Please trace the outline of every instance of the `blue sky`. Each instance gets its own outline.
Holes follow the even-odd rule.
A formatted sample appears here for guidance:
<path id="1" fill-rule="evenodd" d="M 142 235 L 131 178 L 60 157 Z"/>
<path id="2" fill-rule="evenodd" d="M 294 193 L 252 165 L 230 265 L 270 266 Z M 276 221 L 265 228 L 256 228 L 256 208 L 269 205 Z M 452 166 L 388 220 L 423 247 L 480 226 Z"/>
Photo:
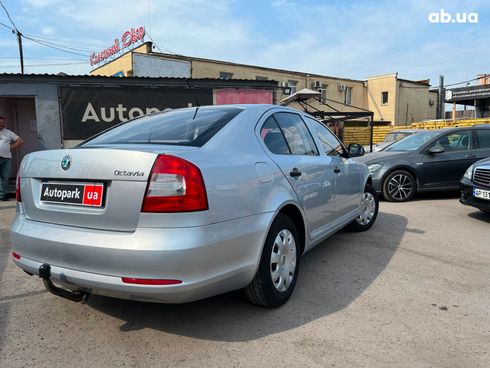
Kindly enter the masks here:
<path id="1" fill-rule="evenodd" d="M 439 1 L 423 0 L 413 1 L 383 0 L 377 1 L 279 0 L 269 1 L 189 0 L 141 0 L 72 1 L 48 0 L 2 0 L 17 27 L 23 34 L 45 41 L 81 55 L 65 53 L 26 39 L 24 41 L 24 54 L 27 73 L 56 73 L 61 71 L 72 74 L 86 74 L 90 71 L 89 50 L 99 51 L 107 47 L 127 29 L 143 25 L 162 51 L 215 59 L 357 79 L 364 79 L 369 76 L 398 72 L 400 77 L 410 79 L 431 79 L 431 84 L 436 85 L 439 74 L 445 75 L 446 84 L 468 80 L 480 73 L 490 73 L 490 48 L 488 44 L 490 29 L 490 2 L 483 0 L 466 1 L 462 0 Z M 17 39 L 5 26 L 0 25 L 0 72 L 19 72 Z M 431 23 L 428 18 L 431 13 L 440 13 L 441 9 L 455 17 L 457 13 L 478 13 L 478 23 Z M 8 26 L 12 24 L 0 8 L 0 22 Z M 67 64 L 50 66 L 33 66 L 40 64 Z"/>

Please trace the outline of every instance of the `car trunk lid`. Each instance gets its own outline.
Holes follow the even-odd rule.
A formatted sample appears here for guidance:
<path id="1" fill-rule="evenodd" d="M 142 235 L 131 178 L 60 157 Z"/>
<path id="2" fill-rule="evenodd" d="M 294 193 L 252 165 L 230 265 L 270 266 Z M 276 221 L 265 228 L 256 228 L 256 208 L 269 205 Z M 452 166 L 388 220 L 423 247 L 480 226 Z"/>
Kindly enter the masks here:
<path id="1" fill-rule="evenodd" d="M 96 148 L 89 149 L 80 148 L 76 149 L 43 151 L 27 155 L 23 161 L 20 170 L 22 202 L 25 215 L 28 219 L 56 224 L 105 230 L 126 231 L 134 231 L 138 223 L 149 176 L 158 153 L 154 152 L 145 152 L 126 149 Z"/>

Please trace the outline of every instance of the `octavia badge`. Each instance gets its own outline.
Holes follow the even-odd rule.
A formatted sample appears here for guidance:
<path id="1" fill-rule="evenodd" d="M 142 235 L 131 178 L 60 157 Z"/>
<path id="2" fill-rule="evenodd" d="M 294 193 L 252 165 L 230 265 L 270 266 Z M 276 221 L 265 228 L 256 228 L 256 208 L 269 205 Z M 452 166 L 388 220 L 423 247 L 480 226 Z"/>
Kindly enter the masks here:
<path id="1" fill-rule="evenodd" d="M 70 155 L 66 155 L 61 161 L 61 166 L 63 170 L 67 170 L 69 169 L 71 165 L 72 159 Z"/>

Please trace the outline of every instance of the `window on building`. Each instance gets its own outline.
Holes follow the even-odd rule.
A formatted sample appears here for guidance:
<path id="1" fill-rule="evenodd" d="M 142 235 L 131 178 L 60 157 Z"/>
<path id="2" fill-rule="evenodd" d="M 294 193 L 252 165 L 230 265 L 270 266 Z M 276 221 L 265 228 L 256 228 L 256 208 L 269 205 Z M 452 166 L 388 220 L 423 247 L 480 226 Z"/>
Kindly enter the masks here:
<path id="1" fill-rule="evenodd" d="M 268 77 L 264 76 L 256 76 L 256 80 L 268 80 Z"/>
<path id="2" fill-rule="evenodd" d="M 220 71 L 219 74 L 219 78 L 222 79 L 232 79 L 233 73 Z"/>
<path id="3" fill-rule="evenodd" d="M 344 100 L 344 104 L 348 105 L 352 105 L 352 87 L 347 87 L 346 85 L 345 89 Z"/>
<path id="4" fill-rule="evenodd" d="M 321 84 L 321 86 L 319 90 L 317 91 L 321 93 L 320 97 L 320 101 L 322 102 L 326 102 L 327 96 L 327 89 L 328 85 L 326 84 Z"/>
<path id="5" fill-rule="evenodd" d="M 388 103 L 388 91 L 383 91 L 382 93 L 381 91 L 382 97 L 382 105 L 387 105 Z"/>
<path id="6" fill-rule="evenodd" d="M 291 92 L 291 94 L 293 94 L 297 92 L 297 84 L 298 82 L 294 80 L 288 80 L 288 88 L 290 88 Z"/>

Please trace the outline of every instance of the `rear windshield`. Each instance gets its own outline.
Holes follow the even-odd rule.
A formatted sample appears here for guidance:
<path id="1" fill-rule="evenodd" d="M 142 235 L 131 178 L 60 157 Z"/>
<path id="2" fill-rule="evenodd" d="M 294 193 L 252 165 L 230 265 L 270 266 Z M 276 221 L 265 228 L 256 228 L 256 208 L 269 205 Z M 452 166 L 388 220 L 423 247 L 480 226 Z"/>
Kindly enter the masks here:
<path id="1" fill-rule="evenodd" d="M 117 126 L 83 142 L 80 146 L 85 147 L 110 144 L 155 144 L 176 145 L 201 147 L 217 133 L 222 128 L 230 121 L 240 113 L 243 109 L 235 107 L 217 108 L 195 107 L 197 108 L 181 109 L 153 115 L 140 118 Z"/>

